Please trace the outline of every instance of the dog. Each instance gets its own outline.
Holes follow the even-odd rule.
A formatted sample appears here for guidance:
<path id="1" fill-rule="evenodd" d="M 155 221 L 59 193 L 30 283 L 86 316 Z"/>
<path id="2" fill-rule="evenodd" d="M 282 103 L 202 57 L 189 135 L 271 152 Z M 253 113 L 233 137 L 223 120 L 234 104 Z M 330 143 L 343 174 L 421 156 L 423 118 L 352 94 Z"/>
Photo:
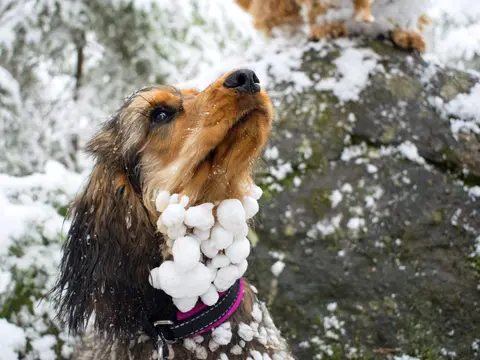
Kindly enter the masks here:
<path id="1" fill-rule="evenodd" d="M 305 23 L 309 25 L 309 37 L 314 40 L 344 37 L 351 33 L 360 33 L 370 35 L 388 35 L 395 44 L 404 49 L 416 50 L 422 53 L 426 51 L 426 42 L 421 33 L 426 26 L 430 24 L 430 20 L 425 13 L 428 7 L 428 0 L 276 0 L 236 0 L 238 5 L 251 14 L 254 19 L 255 28 L 264 31 L 269 37 L 275 27 L 299 28 Z"/>
<path id="2" fill-rule="evenodd" d="M 208 331 L 196 332 L 178 341 L 168 341 L 162 332 L 155 332 L 158 324 L 172 323 L 178 313 L 169 295 L 149 285 L 149 271 L 166 261 L 166 240 L 154 225 L 160 216 L 155 206 L 155 194 L 160 189 L 188 196 L 190 206 L 207 202 L 217 203 L 225 199 L 241 199 L 245 194 L 246 185 L 252 184 L 252 167 L 269 138 L 273 115 L 273 108 L 270 99 L 252 70 L 240 69 L 224 75 L 202 91 L 164 86 L 147 87 L 130 96 L 87 145 L 87 152 L 95 158 L 95 164 L 84 189 L 75 200 L 69 212 L 71 224 L 64 247 L 59 275 L 53 293 L 55 297 L 59 319 L 72 333 L 80 338 L 74 357 L 78 360 L 127 359 L 293 359 L 284 340 L 275 326 L 265 305 L 257 299 L 254 287 L 242 280 L 242 289 L 233 300 L 241 301 L 229 318 Z"/>

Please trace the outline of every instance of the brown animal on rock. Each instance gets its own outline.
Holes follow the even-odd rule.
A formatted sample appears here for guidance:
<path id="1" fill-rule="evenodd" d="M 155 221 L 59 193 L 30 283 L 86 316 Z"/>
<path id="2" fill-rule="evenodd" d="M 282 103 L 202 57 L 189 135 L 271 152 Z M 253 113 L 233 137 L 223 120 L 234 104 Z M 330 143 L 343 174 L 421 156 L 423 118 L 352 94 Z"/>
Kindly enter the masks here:
<path id="1" fill-rule="evenodd" d="M 290 0 L 237 0 L 238 4 L 252 15 L 255 27 L 270 36 L 273 29 L 278 27 L 296 29 L 308 24 L 310 38 L 314 40 L 344 37 L 350 34 L 380 35 L 387 36 L 398 46 L 405 49 L 413 49 L 424 53 L 426 49 L 426 41 L 420 32 L 431 22 L 425 14 L 428 8 L 428 0 Z"/>

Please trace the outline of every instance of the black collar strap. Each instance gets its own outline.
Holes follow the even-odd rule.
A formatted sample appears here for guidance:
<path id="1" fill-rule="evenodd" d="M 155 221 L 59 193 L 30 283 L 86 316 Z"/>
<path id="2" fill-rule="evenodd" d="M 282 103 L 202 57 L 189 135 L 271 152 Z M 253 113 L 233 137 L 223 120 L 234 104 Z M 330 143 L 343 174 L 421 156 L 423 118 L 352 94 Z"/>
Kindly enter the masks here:
<path id="1" fill-rule="evenodd" d="M 191 317 L 180 321 L 160 320 L 154 322 L 153 326 L 149 326 L 150 331 L 146 332 L 155 340 L 155 344 L 158 351 L 158 360 L 168 359 L 168 344 L 172 344 L 184 339 L 209 330 L 213 327 L 217 327 L 226 320 L 237 308 L 243 296 L 243 280 L 239 279 L 235 283 L 217 302 L 215 305 L 206 308 Z"/>

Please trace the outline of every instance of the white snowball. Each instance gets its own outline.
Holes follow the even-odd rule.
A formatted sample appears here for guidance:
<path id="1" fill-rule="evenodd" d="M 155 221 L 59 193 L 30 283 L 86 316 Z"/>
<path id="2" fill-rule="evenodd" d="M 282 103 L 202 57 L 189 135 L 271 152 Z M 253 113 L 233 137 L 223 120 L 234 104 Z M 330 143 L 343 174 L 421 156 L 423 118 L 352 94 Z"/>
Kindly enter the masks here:
<path id="1" fill-rule="evenodd" d="M 262 355 L 259 351 L 251 349 L 250 352 L 250 353 L 253 357 L 253 360 L 264 360 L 262 359 Z"/>
<path id="2" fill-rule="evenodd" d="M 228 199 L 223 201 L 218 205 L 217 212 L 217 217 L 219 222 L 225 229 L 229 230 L 235 234 L 242 231 L 246 225 L 246 218 L 245 211 L 241 202 L 237 199 Z"/>
<path id="3" fill-rule="evenodd" d="M 158 289 L 160 286 L 158 281 L 156 280 L 159 278 L 160 274 L 160 267 L 156 267 L 150 271 L 149 278 L 149 282 L 151 286 Z"/>
<path id="4" fill-rule="evenodd" d="M 198 346 L 195 350 L 195 357 L 200 360 L 206 360 L 208 356 L 208 353 L 205 347 L 201 346 Z"/>
<path id="5" fill-rule="evenodd" d="M 262 312 L 258 304 L 259 303 L 254 303 L 251 314 L 255 322 L 260 323 L 262 322 Z"/>
<path id="6" fill-rule="evenodd" d="M 201 299 L 204 304 L 208 306 L 210 306 L 214 305 L 218 301 L 219 297 L 217 290 L 214 285 L 210 285 L 209 289 L 202 295 L 201 294 Z"/>
<path id="7" fill-rule="evenodd" d="M 187 312 L 194 308 L 198 300 L 198 296 L 194 296 L 196 297 L 191 297 L 173 298 L 173 302 L 176 307 L 182 312 Z"/>
<path id="8" fill-rule="evenodd" d="M 198 237 L 193 234 L 190 234 L 190 236 L 191 236 L 196 240 L 199 245 L 200 246 L 202 242 L 202 240 L 198 238 Z"/>
<path id="9" fill-rule="evenodd" d="M 170 196 L 169 203 L 170 204 L 178 204 L 179 202 L 179 195 L 177 194 L 173 194 Z"/>
<path id="10" fill-rule="evenodd" d="M 169 238 L 172 239 L 177 239 L 181 237 L 185 236 L 186 232 L 187 229 L 185 225 L 181 224 L 180 226 L 176 227 L 169 227 L 166 232 Z"/>
<path id="11" fill-rule="evenodd" d="M 200 335 L 196 335 L 193 339 L 195 343 L 200 344 L 204 341 L 204 337 Z"/>
<path id="12" fill-rule="evenodd" d="M 230 265 L 230 260 L 227 256 L 222 254 L 217 254 L 211 261 L 211 266 L 215 268 L 221 268 Z"/>
<path id="13" fill-rule="evenodd" d="M 170 204 L 160 216 L 162 222 L 166 227 L 171 228 L 177 228 L 181 226 L 184 221 L 185 215 L 185 209 L 179 204 Z"/>
<path id="14" fill-rule="evenodd" d="M 184 236 L 186 237 L 181 237 L 175 240 L 172 248 L 172 252 L 175 264 L 178 269 L 182 271 L 186 271 L 191 269 L 195 267 L 200 260 L 200 246 L 197 240 L 193 237 L 189 236 Z"/>
<path id="15" fill-rule="evenodd" d="M 247 224 L 245 222 L 243 225 L 235 235 L 234 233 L 234 241 L 236 240 L 240 240 L 246 237 L 247 237 L 249 229 Z"/>
<path id="16" fill-rule="evenodd" d="M 188 205 L 189 201 L 190 200 L 188 196 L 184 195 L 180 198 L 179 202 L 181 206 L 186 207 Z"/>
<path id="17" fill-rule="evenodd" d="M 192 297 L 199 296 L 205 293 L 210 286 L 215 274 L 202 263 L 197 263 L 195 267 L 188 271 L 180 271 L 175 265 L 174 261 L 165 261 L 157 268 L 153 269 L 150 273 L 152 286 L 158 289 L 161 289 L 174 298 Z"/>
<path id="18" fill-rule="evenodd" d="M 211 339 L 208 346 L 211 352 L 215 352 L 220 346 L 220 344 L 219 344 L 212 339 Z"/>
<path id="19" fill-rule="evenodd" d="M 205 203 L 200 205 L 191 207 L 187 209 L 185 216 L 185 224 L 190 227 L 198 228 L 201 230 L 208 230 L 214 225 L 215 221 L 212 211 L 214 206 L 212 203 Z"/>
<path id="20" fill-rule="evenodd" d="M 202 230 L 198 228 L 194 228 L 193 232 L 197 238 L 203 241 L 203 240 L 207 240 L 210 236 L 210 230 Z"/>
<path id="21" fill-rule="evenodd" d="M 242 277 L 246 271 L 248 267 L 248 262 L 245 258 L 245 260 L 243 260 L 238 264 L 236 265 L 238 269 L 239 273 L 239 277 Z"/>
<path id="22" fill-rule="evenodd" d="M 235 240 L 232 245 L 225 250 L 225 253 L 233 264 L 238 264 L 240 263 L 247 258 L 250 252 L 250 243 L 247 238 L 244 238 L 240 240 Z"/>
<path id="23" fill-rule="evenodd" d="M 226 290 L 232 286 L 239 277 L 239 273 L 238 268 L 234 265 L 229 265 L 229 266 L 219 269 L 217 273 L 216 277 L 214 281 L 214 284 L 218 291 L 222 292 Z"/>
<path id="24" fill-rule="evenodd" d="M 193 352 L 197 346 L 197 345 L 193 339 L 191 338 L 185 338 L 183 341 L 183 347 L 188 350 L 188 351 Z M 160 359 L 158 360 L 162 360 L 164 359 Z"/>
<path id="25" fill-rule="evenodd" d="M 266 345 L 268 341 L 268 335 L 266 330 L 265 327 L 261 326 L 259 330 L 257 335 L 256 336 L 257 341 L 263 345 Z"/>
<path id="26" fill-rule="evenodd" d="M 168 229 L 163 222 L 161 216 L 158 219 L 156 224 L 157 226 L 158 231 L 162 233 L 162 234 L 166 234 L 168 230 Z"/>
<path id="27" fill-rule="evenodd" d="M 167 207 L 169 203 L 170 195 L 170 194 L 168 191 L 164 190 L 160 191 L 159 191 L 156 198 L 156 210 L 160 212 L 163 212 Z"/>
<path id="28" fill-rule="evenodd" d="M 231 326 L 230 322 L 226 322 L 221 325 L 212 331 L 212 338 L 214 342 L 220 345 L 225 345 L 229 344 L 232 338 L 232 335 Z"/>
<path id="29" fill-rule="evenodd" d="M 259 200 L 263 193 L 263 190 L 259 187 L 255 185 L 253 185 L 250 191 L 249 196 L 250 196 L 256 200 Z"/>
<path id="30" fill-rule="evenodd" d="M 230 352 L 234 355 L 241 355 L 243 350 L 239 345 L 234 345 L 230 350 Z"/>
<path id="31" fill-rule="evenodd" d="M 242 200 L 242 204 L 244 208 L 246 215 L 246 219 L 249 219 L 256 215 L 259 210 L 259 205 L 256 199 L 252 197 L 248 196 L 245 196 Z"/>
<path id="32" fill-rule="evenodd" d="M 219 224 L 217 224 L 219 223 L 215 224 L 211 231 L 211 235 L 210 237 L 214 244 L 217 249 L 221 250 L 226 248 L 232 244 L 233 240 L 233 233 L 230 231 L 226 229 Z"/>
<path id="33" fill-rule="evenodd" d="M 216 248 L 211 240 L 206 240 L 201 243 L 201 250 L 203 254 L 209 258 L 212 258 L 216 256 L 218 252 L 217 248 Z"/>
<path id="34" fill-rule="evenodd" d="M 255 333 L 254 329 L 250 326 L 242 322 L 242 323 L 239 324 L 238 329 L 238 334 L 241 338 L 247 342 L 252 341 L 254 337 Z"/>

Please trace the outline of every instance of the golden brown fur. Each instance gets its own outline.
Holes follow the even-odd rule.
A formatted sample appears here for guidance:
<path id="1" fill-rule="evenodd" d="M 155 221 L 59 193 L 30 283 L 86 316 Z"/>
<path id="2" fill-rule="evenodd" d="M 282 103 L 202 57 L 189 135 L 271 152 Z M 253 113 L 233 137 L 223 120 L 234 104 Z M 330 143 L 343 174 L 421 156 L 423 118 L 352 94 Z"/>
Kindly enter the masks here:
<path id="1" fill-rule="evenodd" d="M 162 291 L 155 289 L 148 284 L 149 271 L 161 264 L 165 241 L 154 225 L 159 215 L 154 204 L 156 190 L 164 190 L 189 196 L 191 205 L 206 202 L 214 202 L 229 198 L 240 198 L 246 195 L 247 185 L 252 183 L 251 175 L 252 165 L 267 141 L 273 116 L 273 109 L 266 91 L 246 93 L 224 86 L 227 73 L 201 92 L 191 89 L 181 90 L 163 86 L 146 88 L 132 95 L 89 143 L 86 150 L 96 158 L 96 163 L 85 188 L 72 205 L 70 216 L 72 223 L 64 249 L 59 278 L 54 290 L 57 297 L 59 316 L 72 333 L 84 335 L 74 357 L 81 360 L 124 359 L 150 359 L 153 354 L 153 343 L 145 334 L 145 325 L 157 320 L 171 319 L 176 312 L 171 298 Z M 246 359 L 253 350 L 272 355 L 281 353 L 284 359 L 289 359 L 286 346 L 265 309 L 246 284 L 245 296 L 240 307 L 230 320 L 233 336 L 231 343 L 212 350 L 208 346 L 213 333 L 204 334 L 202 343 L 197 345 L 208 350 L 208 359 L 218 359 L 221 353 L 227 353 L 230 359 Z M 236 329 L 241 322 L 256 326 L 262 334 L 269 333 L 267 338 L 260 336 L 244 344 L 241 356 L 228 353 L 234 345 L 241 343 Z M 187 359 L 196 357 L 195 352 L 180 343 L 172 346 L 173 359 Z M 262 308 L 261 319 L 252 320 L 252 308 Z M 173 115 L 167 122 L 159 123 L 165 114 Z"/>
<path id="2" fill-rule="evenodd" d="M 308 23 L 310 30 L 309 37 L 315 40 L 345 37 L 348 33 L 345 23 L 341 21 L 331 22 L 324 22 L 318 23 L 317 18 L 326 14 L 330 7 L 329 1 L 323 0 L 236 0 L 240 6 L 251 14 L 254 19 L 254 26 L 258 29 L 263 31 L 270 37 L 273 28 L 281 26 L 290 28 L 299 26 L 306 22 Z M 389 34 L 391 39 L 397 46 L 407 49 L 414 49 L 420 52 L 425 52 L 426 48 L 426 41 L 419 31 L 422 31 L 425 26 L 429 24 L 429 18 L 425 15 L 420 15 L 418 22 L 418 31 L 408 30 L 402 29 L 397 27 Z M 375 20 L 372 14 L 371 6 L 372 0 L 352 0 L 354 9 L 354 18 L 356 22 L 373 23 Z"/>

